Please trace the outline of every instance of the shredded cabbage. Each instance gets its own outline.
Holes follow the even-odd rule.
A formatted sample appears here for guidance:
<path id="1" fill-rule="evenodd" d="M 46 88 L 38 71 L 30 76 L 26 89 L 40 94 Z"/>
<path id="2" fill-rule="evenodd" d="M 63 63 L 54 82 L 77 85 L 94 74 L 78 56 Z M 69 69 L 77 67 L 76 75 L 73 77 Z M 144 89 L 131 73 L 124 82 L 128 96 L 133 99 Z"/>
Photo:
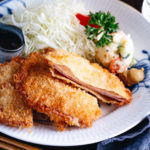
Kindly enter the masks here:
<path id="1" fill-rule="evenodd" d="M 58 49 L 62 49 L 76 53 L 91 60 L 95 59 L 94 58 L 95 52 L 95 44 L 90 40 L 88 40 L 86 35 L 85 34 L 85 29 L 79 22 L 75 15 L 78 12 L 82 13 L 86 13 L 87 12 L 81 4 L 82 3 L 73 3 L 69 0 L 52 0 L 50 1 L 46 0 L 36 7 L 28 7 L 20 12 L 15 11 L 12 13 L 14 14 L 9 17 L 2 20 L 2 22 L 12 24 L 21 28 L 24 34 L 26 44 L 23 53 L 24 56 L 26 56 L 32 52 L 43 48 L 49 46 Z"/>

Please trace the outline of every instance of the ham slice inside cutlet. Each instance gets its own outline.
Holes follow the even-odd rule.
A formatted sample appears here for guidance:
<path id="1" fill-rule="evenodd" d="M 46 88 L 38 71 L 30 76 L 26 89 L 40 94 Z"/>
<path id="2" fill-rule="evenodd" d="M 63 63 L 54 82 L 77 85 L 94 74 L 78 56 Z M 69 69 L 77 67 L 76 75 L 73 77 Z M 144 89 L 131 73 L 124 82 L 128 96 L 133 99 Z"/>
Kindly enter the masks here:
<path id="1" fill-rule="evenodd" d="M 78 87 L 85 90 L 95 96 L 104 103 L 115 104 L 119 105 L 119 106 L 130 103 L 132 100 L 132 95 L 129 89 L 126 88 L 123 83 L 117 76 L 111 73 L 106 69 L 103 68 L 99 65 L 95 63 L 90 63 L 89 61 L 82 57 L 76 54 L 71 52 L 67 52 L 63 50 L 55 50 L 51 48 L 46 48 L 45 51 L 45 56 L 44 54 L 45 62 L 49 65 L 51 73 L 52 71 L 52 76 L 65 81 L 69 83 L 71 83 Z"/>

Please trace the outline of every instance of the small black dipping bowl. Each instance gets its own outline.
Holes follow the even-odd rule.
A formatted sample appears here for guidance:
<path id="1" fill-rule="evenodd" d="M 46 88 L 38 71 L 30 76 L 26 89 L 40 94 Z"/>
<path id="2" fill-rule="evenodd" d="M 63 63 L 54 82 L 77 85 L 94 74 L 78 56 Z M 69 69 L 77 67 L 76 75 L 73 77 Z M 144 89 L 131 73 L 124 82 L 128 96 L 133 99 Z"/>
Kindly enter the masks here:
<path id="1" fill-rule="evenodd" d="M 0 63 L 2 63 L 6 61 L 10 61 L 12 57 L 16 57 L 21 53 L 24 48 L 25 45 L 24 38 L 22 31 L 22 30 L 17 27 L 13 26 L 14 25 L 9 25 L 1 23 L 0 24 Z"/>

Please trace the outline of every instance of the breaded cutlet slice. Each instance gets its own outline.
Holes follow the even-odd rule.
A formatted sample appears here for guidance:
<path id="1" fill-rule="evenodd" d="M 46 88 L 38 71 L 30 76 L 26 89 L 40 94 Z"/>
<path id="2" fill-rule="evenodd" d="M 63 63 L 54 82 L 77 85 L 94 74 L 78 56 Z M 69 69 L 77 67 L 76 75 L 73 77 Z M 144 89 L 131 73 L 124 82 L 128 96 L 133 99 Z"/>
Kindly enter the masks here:
<path id="1" fill-rule="evenodd" d="M 12 61 L 8 63 L 0 64 L 0 123 L 7 124 L 5 125 L 20 127 L 24 127 L 29 128 L 27 127 L 32 127 L 33 123 L 32 109 L 23 101 L 22 97 L 16 89 L 15 90 L 13 76 L 16 72 L 18 69 L 22 60 L 20 57 L 16 57 L 18 58 L 12 59 Z"/>
<path id="2" fill-rule="evenodd" d="M 36 52 L 28 56 L 26 60 L 25 60 L 17 74 L 15 76 L 16 87 L 20 92 L 23 96 L 26 101 L 32 108 L 41 113 L 43 113 L 49 116 L 50 120 L 54 121 L 55 125 L 57 126 L 59 130 L 62 130 L 66 128 L 64 127 L 70 126 L 87 127 L 91 127 L 94 120 L 98 119 L 101 115 L 101 110 L 98 105 L 97 100 L 97 99 L 84 91 L 78 88 L 73 87 L 70 85 L 58 79 L 52 77 L 48 67 L 44 62 L 43 58 L 42 57 L 42 52 Z"/>
<path id="3" fill-rule="evenodd" d="M 72 84 L 90 93 L 95 96 L 101 101 L 105 103 L 113 104 L 117 104 L 119 106 L 123 105 L 128 104 L 132 101 L 132 94 L 130 90 L 126 88 L 122 81 L 115 75 L 109 72 L 107 69 L 103 68 L 99 65 L 98 64 L 89 62 L 88 60 L 72 52 L 68 52 L 63 50 L 55 50 L 51 48 L 46 48 L 45 51 L 46 51 L 45 56 L 45 61 L 49 66 L 50 71 L 52 72 L 52 76 L 59 79 Z"/>

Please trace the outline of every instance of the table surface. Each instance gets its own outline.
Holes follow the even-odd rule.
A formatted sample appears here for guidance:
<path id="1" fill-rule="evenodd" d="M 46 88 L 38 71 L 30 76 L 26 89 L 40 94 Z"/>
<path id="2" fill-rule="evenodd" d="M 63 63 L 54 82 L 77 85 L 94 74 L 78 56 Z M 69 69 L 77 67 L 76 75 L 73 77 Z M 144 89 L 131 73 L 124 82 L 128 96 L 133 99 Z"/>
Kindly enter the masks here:
<path id="1" fill-rule="evenodd" d="M 128 4 L 132 6 L 138 10 L 141 11 L 142 4 L 143 0 L 120 0 L 123 1 Z"/>
<path id="2" fill-rule="evenodd" d="M 143 0 L 120 0 L 132 6 L 138 10 L 139 11 L 141 11 L 142 4 Z M 79 150 L 85 150 L 92 149 L 96 149 L 96 144 L 90 144 L 92 145 L 79 146 L 78 148 L 76 147 L 71 147 L 73 148 L 67 147 L 66 146 L 65 150 L 70 150 L 68 149 L 74 150 L 78 149 Z M 30 144 L 30 145 L 46 150 L 50 150 L 48 149 L 53 150 L 62 150 L 65 148 L 61 147 L 51 147 L 38 145 L 32 144 Z M 0 135 L 7 137 L 7 138 L 11 138 L 3 134 Z M 30 143 L 25 142 L 24 143 L 28 144 Z M 3 0 L 0 0 L 1 1 Z"/>

